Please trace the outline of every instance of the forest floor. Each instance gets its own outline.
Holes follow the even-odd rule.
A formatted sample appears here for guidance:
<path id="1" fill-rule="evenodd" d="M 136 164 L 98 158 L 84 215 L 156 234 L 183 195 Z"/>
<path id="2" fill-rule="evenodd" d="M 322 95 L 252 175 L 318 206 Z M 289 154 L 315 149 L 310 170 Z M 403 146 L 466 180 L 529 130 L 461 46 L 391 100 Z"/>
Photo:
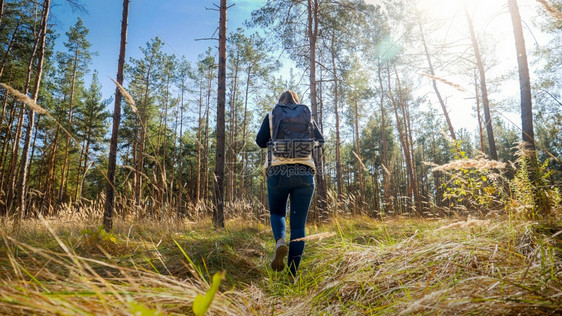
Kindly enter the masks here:
<path id="1" fill-rule="evenodd" d="M 0 222 L 0 230 L 3 240 L 0 246 L 0 314 L 73 315 L 157 315 L 192 314 L 193 298 L 208 291 L 214 272 L 225 271 L 225 276 L 208 311 L 212 315 L 277 315 L 422 314 L 546 315 L 562 313 L 562 225 L 560 221 L 549 224 L 501 217 L 485 219 L 430 219 L 392 218 L 381 220 L 358 217 L 336 219 L 326 224 L 306 227 L 309 237 L 298 277 L 292 284 L 285 273 L 273 272 L 269 266 L 274 245 L 269 228 L 266 224 L 244 219 L 228 220 L 225 229 L 215 231 L 209 221 L 116 221 L 114 231 L 108 235 L 95 224 L 55 219 L 23 221 L 17 229 L 8 221 Z"/>

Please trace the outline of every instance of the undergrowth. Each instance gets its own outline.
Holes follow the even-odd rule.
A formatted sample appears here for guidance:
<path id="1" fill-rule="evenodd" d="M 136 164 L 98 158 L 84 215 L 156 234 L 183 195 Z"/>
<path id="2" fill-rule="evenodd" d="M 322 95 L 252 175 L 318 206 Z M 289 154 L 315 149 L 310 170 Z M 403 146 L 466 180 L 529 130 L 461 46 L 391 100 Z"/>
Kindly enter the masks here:
<path id="1" fill-rule="evenodd" d="M 66 222 L 58 219 L 24 221 L 16 232 L 9 222 L 0 223 L 2 242 L 0 249 L 0 314 L 75 315 L 81 314 L 136 315 L 190 315 L 195 297 L 206 293 L 216 272 L 225 271 L 225 277 L 208 312 L 215 315 L 408 314 L 556 314 L 562 312 L 562 226 L 558 220 L 546 223 L 503 217 L 484 219 L 442 219 L 436 220 L 401 218 L 378 220 L 362 217 L 334 219 L 331 223 L 306 228 L 309 236 L 300 272 L 293 284 L 284 273 L 273 272 L 269 267 L 273 246 L 270 229 L 267 224 L 245 220 L 229 220 L 224 230 L 214 230 L 210 221 L 194 223 L 183 220 L 127 222 L 117 221 L 112 232 L 108 234 L 93 223 Z"/>

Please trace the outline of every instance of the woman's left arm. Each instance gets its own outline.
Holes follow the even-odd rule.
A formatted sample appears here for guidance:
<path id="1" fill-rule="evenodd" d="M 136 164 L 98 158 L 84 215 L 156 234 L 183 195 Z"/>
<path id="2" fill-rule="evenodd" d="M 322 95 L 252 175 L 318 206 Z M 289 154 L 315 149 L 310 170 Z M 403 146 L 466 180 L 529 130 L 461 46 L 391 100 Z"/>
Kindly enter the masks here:
<path id="1" fill-rule="evenodd" d="M 262 148 L 267 148 L 267 144 L 269 141 L 271 137 L 270 138 L 269 119 L 269 113 L 264 119 L 261 126 L 259 131 L 256 136 L 256 140 L 255 140 L 257 145 Z"/>

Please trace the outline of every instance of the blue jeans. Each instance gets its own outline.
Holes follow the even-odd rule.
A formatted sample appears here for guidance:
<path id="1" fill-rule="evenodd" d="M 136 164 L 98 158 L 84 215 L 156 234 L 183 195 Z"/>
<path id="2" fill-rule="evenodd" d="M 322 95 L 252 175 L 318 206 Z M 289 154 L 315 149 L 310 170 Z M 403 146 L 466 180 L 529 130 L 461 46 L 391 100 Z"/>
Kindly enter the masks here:
<path id="1" fill-rule="evenodd" d="M 290 197 L 290 220 L 291 240 L 305 237 L 305 226 L 310 204 L 314 190 L 314 171 L 310 168 L 303 168 L 300 166 L 295 169 L 291 169 L 291 164 L 287 167 L 281 168 L 277 166 L 270 167 L 267 178 L 268 198 L 270 214 L 271 224 L 275 240 L 285 238 L 287 201 Z M 304 240 L 297 242 L 290 242 L 289 246 L 288 265 L 291 273 L 295 275 L 300 263 L 305 244 Z"/>

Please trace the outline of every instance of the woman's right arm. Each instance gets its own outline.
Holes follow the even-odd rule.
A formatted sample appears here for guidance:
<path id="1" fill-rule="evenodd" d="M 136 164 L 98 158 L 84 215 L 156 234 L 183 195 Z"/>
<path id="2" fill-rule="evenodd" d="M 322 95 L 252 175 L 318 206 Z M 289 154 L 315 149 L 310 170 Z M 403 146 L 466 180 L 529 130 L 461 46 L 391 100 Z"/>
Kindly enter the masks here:
<path id="1" fill-rule="evenodd" d="M 267 148 L 267 144 L 269 141 L 271 137 L 270 136 L 269 121 L 268 114 L 264 119 L 261 125 L 259 132 L 257 133 L 256 140 L 255 140 L 257 145 L 262 148 Z"/>
<path id="2" fill-rule="evenodd" d="M 315 140 L 319 142 L 321 146 L 322 145 L 323 145 L 325 141 L 323 136 L 319 129 L 317 124 L 316 121 L 313 121 L 313 128 L 314 136 Z"/>

